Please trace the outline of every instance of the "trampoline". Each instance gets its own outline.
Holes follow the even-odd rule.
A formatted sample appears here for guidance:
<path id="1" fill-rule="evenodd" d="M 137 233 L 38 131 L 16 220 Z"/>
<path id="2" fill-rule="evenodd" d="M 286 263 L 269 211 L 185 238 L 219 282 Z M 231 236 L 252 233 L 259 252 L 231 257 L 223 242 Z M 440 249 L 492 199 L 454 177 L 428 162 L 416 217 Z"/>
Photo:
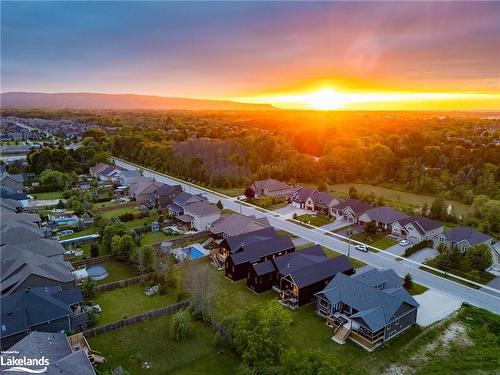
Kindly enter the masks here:
<path id="1" fill-rule="evenodd" d="M 105 279 L 108 275 L 107 269 L 102 265 L 95 265 L 87 268 L 86 270 L 90 278 L 96 281 Z"/>

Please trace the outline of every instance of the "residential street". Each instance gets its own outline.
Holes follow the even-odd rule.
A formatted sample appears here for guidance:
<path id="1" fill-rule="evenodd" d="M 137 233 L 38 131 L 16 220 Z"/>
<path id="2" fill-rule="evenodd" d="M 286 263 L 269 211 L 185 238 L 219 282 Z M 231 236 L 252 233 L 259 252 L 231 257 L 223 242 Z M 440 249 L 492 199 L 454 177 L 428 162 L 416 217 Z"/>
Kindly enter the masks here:
<path id="1" fill-rule="evenodd" d="M 351 256 L 367 264 L 381 268 L 393 268 L 401 277 L 408 273 L 412 274 L 415 282 L 449 295 L 468 303 L 491 311 L 500 314 L 500 290 L 492 288 L 486 292 L 482 290 L 477 290 L 419 269 L 418 265 L 408 260 L 395 261 L 395 255 L 381 251 L 377 253 L 367 252 L 351 251 Z M 248 215 L 254 215 L 258 217 L 266 216 L 272 225 L 278 228 L 294 234 L 305 239 L 344 254 L 347 254 L 347 244 L 340 239 L 336 238 L 330 233 L 326 233 L 320 228 L 309 229 L 288 221 L 276 212 L 268 212 L 241 204 L 236 198 L 224 198 L 221 194 L 180 181 L 115 158 L 116 164 L 130 170 L 137 169 L 144 169 L 144 175 L 154 178 L 158 181 L 169 184 L 181 184 L 186 191 L 193 193 L 204 193 L 210 201 L 216 202 L 220 199 L 224 207 Z"/>

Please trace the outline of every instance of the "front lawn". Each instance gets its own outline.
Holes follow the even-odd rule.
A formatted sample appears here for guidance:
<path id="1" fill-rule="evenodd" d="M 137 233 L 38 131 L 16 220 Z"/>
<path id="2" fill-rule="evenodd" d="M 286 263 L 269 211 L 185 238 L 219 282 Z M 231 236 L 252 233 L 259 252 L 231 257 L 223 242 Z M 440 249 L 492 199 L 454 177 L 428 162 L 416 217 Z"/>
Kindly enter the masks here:
<path id="1" fill-rule="evenodd" d="M 239 364 L 239 358 L 228 348 L 223 348 L 221 355 L 214 343 L 214 332 L 206 325 L 200 322 L 194 322 L 192 336 L 185 341 L 177 342 L 170 338 L 170 326 L 173 315 L 167 315 L 93 337 L 88 339 L 92 349 L 102 352 L 106 359 L 106 363 L 96 367 L 100 371 L 110 371 L 114 368 L 121 366 L 131 374 L 149 374 L 154 375 L 173 374 L 209 374 L 232 375 Z M 147 369 L 142 367 L 145 361 L 152 367 Z"/>
<path id="2" fill-rule="evenodd" d="M 496 277 L 493 274 L 485 271 L 481 271 L 475 270 L 470 266 L 463 256 L 456 268 L 445 267 L 443 266 L 439 267 L 439 255 L 438 257 L 425 261 L 424 264 L 441 270 L 448 273 L 445 275 L 427 268 L 428 267 L 419 267 L 426 271 L 437 275 L 442 277 L 449 278 L 454 281 L 474 288 L 479 290 L 479 287 L 473 284 L 468 283 L 464 281 L 457 279 L 450 275 L 455 275 L 485 285 L 492 281 Z"/>
<path id="3" fill-rule="evenodd" d="M 304 223 L 318 227 L 320 227 L 333 222 L 335 218 L 330 218 L 326 216 L 322 215 L 308 214 L 304 214 L 296 217 L 295 219 Z"/>
<path id="4" fill-rule="evenodd" d="M 397 241 L 392 239 L 388 237 L 385 233 L 379 232 L 375 234 L 371 234 L 366 232 L 362 232 L 351 235 L 351 239 L 362 242 L 367 244 L 384 250 L 398 243 Z M 370 251 L 377 252 L 375 249 L 369 248 Z"/>
<path id="5" fill-rule="evenodd" d="M 254 198 L 250 198 L 245 201 L 249 203 L 249 204 L 268 210 L 274 210 L 285 207 L 287 204 L 285 198 L 280 197 L 266 196 L 258 199 Z"/>
<path id="6" fill-rule="evenodd" d="M 93 301 L 101 306 L 103 310 L 99 315 L 98 320 L 98 325 L 102 325 L 136 315 L 140 313 L 176 303 L 177 301 L 177 296 L 174 289 L 170 294 L 163 295 L 147 296 L 145 292 L 146 285 L 139 283 L 123 288 L 118 288 L 111 291 L 100 292 Z"/>
<path id="7" fill-rule="evenodd" d="M 422 294 L 428 290 L 429 289 L 424 286 L 413 282 L 413 284 L 411 288 L 406 290 L 413 296 Z"/>

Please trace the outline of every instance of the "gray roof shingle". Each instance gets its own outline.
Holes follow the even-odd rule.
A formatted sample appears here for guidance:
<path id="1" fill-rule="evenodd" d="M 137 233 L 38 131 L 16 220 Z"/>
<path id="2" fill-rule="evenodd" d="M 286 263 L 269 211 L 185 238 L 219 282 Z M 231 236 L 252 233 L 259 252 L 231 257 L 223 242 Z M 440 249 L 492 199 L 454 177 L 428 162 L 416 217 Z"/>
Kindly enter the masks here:
<path id="1" fill-rule="evenodd" d="M 447 240 L 458 243 L 459 242 L 465 240 L 472 246 L 491 240 L 493 238 L 485 234 L 477 231 L 469 227 L 459 226 L 460 227 L 455 227 L 443 233 L 443 234 Z"/>

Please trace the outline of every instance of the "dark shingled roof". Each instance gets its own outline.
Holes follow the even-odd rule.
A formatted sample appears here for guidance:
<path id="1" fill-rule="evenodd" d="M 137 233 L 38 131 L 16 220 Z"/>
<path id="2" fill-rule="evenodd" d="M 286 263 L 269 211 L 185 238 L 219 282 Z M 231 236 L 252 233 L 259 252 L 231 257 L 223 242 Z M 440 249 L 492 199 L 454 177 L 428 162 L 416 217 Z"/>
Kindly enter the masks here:
<path id="1" fill-rule="evenodd" d="M 52 375 L 95 375 L 95 371 L 84 350 L 80 350 L 73 352 L 68 340 L 64 334 L 57 333 L 37 332 L 32 332 L 20 340 L 9 349 L 10 354 L 4 353 L 3 358 L 39 358 L 42 356 L 49 360 L 49 364 L 45 373 L 43 374 Z M 3 371 L 12 366 L 7 365 L 0 365 L 0 370 Z M 34 370 L 39 367 L 33 367 Z"/>
<path id="2" fill-rule="evenodd" d="M 315 190 L 309 188 L 303 187 L 299 189 L 298 189 L 293 196 L 292 201 L 295 202 L 301 203 L 305 202 L 308 198 L 312 196 L 315 191 Z"/>
<path id="3" fill-rule="evenodd" d="M 401 212 L 397 211 L 390 207 L 384 206 L 375 207 L 365 211 L 365 214 L 368 215 L 371 220 L 379 222 L 379 223 L 388 224 L 404 219 L 409 216 Z"/>
<path id="4" fill-rule="evenodd" d="M 424 216 L 411 216 L 397 221 L 402 226 L 409 224 L 413 224 L 420 234 L 424 234 L 429 231 L 443 226 L 441 222 L 428 218 Z"/>
<path id="5" fill-rule="evenodd" d="M 231 255 L 232 258 L 235 265 L 244 263 L 249 262 L 254 262 L 258 261 L 263 257 L 267 256 L 283 251 L 294 248 L 293 242 L 286 236 L 280 236 L 271 239 L 247 244 L 242 247 L 242 251 Z"/>
<path id="6" fill-rule="evenodd" d="M 350 207 L 354 212 L 357 215 L 361 214 L 367 210 L 373 208 L 373 206 L 369 205 L 369 204 L 362 201 L 350 198 L 343 201 L 333 207 L 334 208 L 338 210 L 342 210 L 346 208 L 346 207 Z"/>
<path id="7" fill-rule="evenodd" d="M 409 308 L 420 306 L 412 296 L 401 287 L 378 289 L 372 286 L 372 284 L 377 285 L 387 279 L 393 279 L 398 276 L 391 270 L 380 271 L 375 269 L 374 273 L 369 276 L 369 285 L 364 282 L 368 280 L 368 277 L 361 278 L 356 275 L 349 277 L 339 272 L 324 289 L 324 290 L 316 294 L 327 299 L 330 303 L 335 304 L 342 302 L 359 311 L 350 318 L 363 322 L 371 331 L 376 331 L 382 328 L 395 318 L 395 314 L 402 305 L 406 303 Z M 389 276 L 390 271 L 396 275 Z M 377 281 L 376 272 L 378 272 L 379 278 Z"/>
<path id="8" fill-rule="evenodd" d="M 320 245 L 315 245 L 293 253 L 287 254 L 274 258 L 274 262 L 280 274 L 285 275 L 298 270 L 302 268 L 306 267 L 312 264 L 323 262 L 327 258 L 323 250 Z"/>
<path id="9" fill-rule="evenodd" d="M 443 234 L 447 240 L 458 243 L 459 242 L 465 240 L 472 246 L 491 240 L 493 238 L 485 234 L 477 231 L 469 227 L 459 226 L 460 227 L 455 227 L 443 233 Z"/>
<path id="10" fill-rule="evenodd" d="M 227 244 L 231 253 L 233 253 L 240 249 L 243 245 L 270 239 L 277 237 L 276 230 L 272 227 L 268 227 L 261 230 L 245 233 L 236 236 L 230 237 L 224 240 Z"/>
<path id="11" fill-rule="evenodd" d="M 277 270 L 272 260 L 268 261 L 259 263 L 253 265 L 253 267 L 257 276 L 261 276 Z"/>
<path id="12" fill-rule="evenodd" d="M 289 274 L 297 286 L 301 288 L 308 286 L 322 280 L 332 277 L 338 273 L 342 273 L 353 269 L 352 265 L 346 256 L 342 255 L 337 257 L 328 259 L 320 263 L 316 263 L 289 273 Z"/>
<path id="13" fill-rule="evenodd" d="M 159 197 L 170 194 L 171 192 L 177 190 L 175 189 L 180 189 L 182 192 L 182 189 L 181 185 L 171 185 L 165 184 L 156 189 L 155 191 L 155 195 L 156 193 Z"/>
<path id="14" fill-rule="evenodd" d="M 1 310 L 2 330 L 2 335 L 9 336 L 21 332 L 26 331 L 31 327 L 50 321 L 58 319 L 72 314 L 71 304 L 83 302 L 83 297 L 79 288 L 74 291 L 63 292 L 60 287 L 42 288 L 30 288 L 14 293 L 2 298 Z"/>

